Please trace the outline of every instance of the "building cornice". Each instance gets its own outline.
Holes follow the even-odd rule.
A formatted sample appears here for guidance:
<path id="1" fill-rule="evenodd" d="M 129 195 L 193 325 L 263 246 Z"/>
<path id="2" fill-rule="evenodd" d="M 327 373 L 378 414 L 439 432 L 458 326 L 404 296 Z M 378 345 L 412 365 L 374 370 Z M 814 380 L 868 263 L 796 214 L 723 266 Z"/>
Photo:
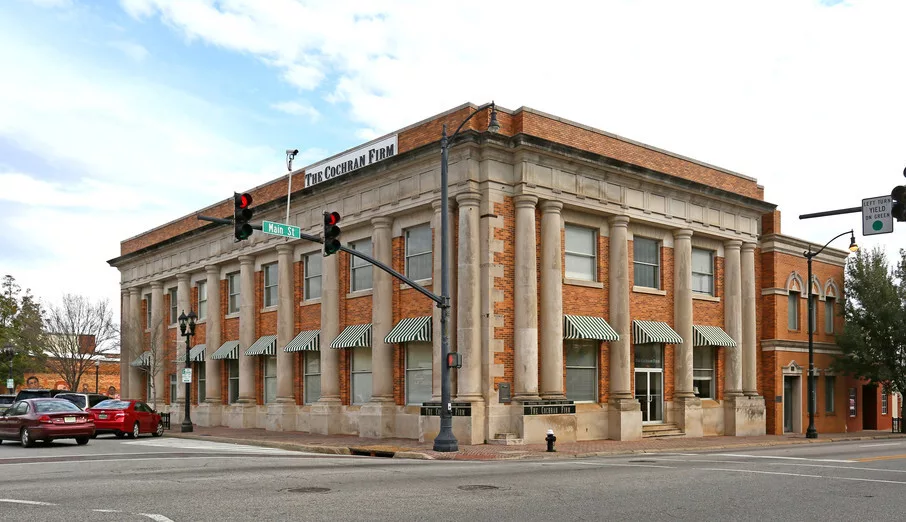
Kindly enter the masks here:
<path id="1" fill-rule="evenodd" d="M 820 248 L 823 245 L 780 234 L 767 234 L 761 237 L 760 243 L 761 253 L 767 253 L 776 252 L 799 257 L 804 259 L 804 253 L 810 249 L 814 251 Z M 830 247 L 826 247 L 819 255 L 814 258 L 816 261 L 842 267 L 846 265 L 846 260 L 850 253 L 848 250 L 842 250 Z"/>

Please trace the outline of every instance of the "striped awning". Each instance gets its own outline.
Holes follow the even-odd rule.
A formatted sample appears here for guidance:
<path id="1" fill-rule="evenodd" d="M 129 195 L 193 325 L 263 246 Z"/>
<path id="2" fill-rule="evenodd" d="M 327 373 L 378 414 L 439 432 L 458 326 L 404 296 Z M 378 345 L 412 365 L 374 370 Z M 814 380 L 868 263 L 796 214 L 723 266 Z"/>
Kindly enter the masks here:
<path id="1" fill-rule="evenodd" d="M 726 332 L 719 327 L 713 326 L 707 326 L 693 325 L 694 342 L 693 346 L 712 346 L 735 347 L 737 344 Z"/>
<path id="2" fill-rule="evenodd" d="M 320 330 L 313 330 L 309 331 L 303 331 L 298 334 L 284 349 L 285 352 L 309 351 L 319 351 Z"/>
<path id="3" fill-rule="evenodd" d="M 271 356 L 276 354 L 276 343 L 277 335 L 266 335 L 262 336 L 245 351 L 245 356 L 258 356 L 260 355 Z"/>
<path id="4" fill-rule="evenodd" d="M 204 362 L 204 353 L 206 346 L 205 344 L 201 344 L 195 346 L 191 348 L 189 354 L 190 358 L 190 362 Z M 180 363 L 185 361 L 183 350 L 178 350 L 176 358 L 174 362 Z"/>
<path id="5" fill-rule="evenodd" d="M 211 359 L 217 360 L 230 359 L 239 359 L 239 341 L 234 340 L 232 341 L 227 341 L 211 355 Z"/>
<path id="6" fill-rule="evenodd" d="M 603 318 L 591 316 L 564 315 L 564 339 L 592 339 L 606 341 L 619 341 L 619 336 Z"/>
<path id="7" fill-rule="evenodd" d="M 634 344 L 664 343 L 667 344 L 682 344 L 684 339 L 665 322 L 633 320 L 633 330 Z"/>
<path id="8" fill-rule="evenodd" d="M 130 366 L 135 367 L 149 367 L 151 364 L 151 359 L 152 355 L 150 351 L 144 351 L 140 356 L 130 363 Z"/>
<path id="9" fill-rule="evenodd" d="M 417 341 L 426 342 L 431 342 L 432 338 L 432 316 L 422 316 L 420 317 L 404 318 L 394 326 L 384 339 L 385 343 L 392 344 Z"/>
<path id="10" fill-rule="evenodd" d="M 346 348 L 371 347 L 371 323 L 347 326 L 334 340 L 331 344 L 331 348 Z"/>

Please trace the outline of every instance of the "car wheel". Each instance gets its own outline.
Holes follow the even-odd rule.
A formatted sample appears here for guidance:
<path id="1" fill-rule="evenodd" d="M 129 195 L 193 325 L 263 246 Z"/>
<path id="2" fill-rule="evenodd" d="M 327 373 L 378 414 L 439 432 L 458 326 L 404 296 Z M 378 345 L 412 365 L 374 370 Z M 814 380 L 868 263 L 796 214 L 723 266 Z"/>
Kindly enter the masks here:
<path id="1" fill-rule="evenodd" d="M 89 442 L 90 438 L 89 436 L 82 436 L 80 437 L 76 437 L 76 441 L 78 445 L 85 445 Z"/>
<path id="2" fill-rule="evenodd" d="M 115 433 L 115 437 L 119 439 L 120 439 L 124 438 L 126 434 L 124 432 L 120 431 L 116 431 Z"/>
<path id="3" fill-rule="evenodd" d="M 98 435 L 99 434 L 95 433 L 91 435 L 92 440 L 93 439 L 96 439 Z"/>
<path id="4" fill-rule="evenodd" d="M 153 437 L 160 437 L 163 435 L 164 429 L 163 425 L 161 421 L 160 420 L 157 424 L 156 429 L 152 434 Z"/>
<path id="5" fill-rule="evenodd" d="M 139 423 L 137 421 L 133 426 L 133 428 L 131 434 L 131 438 L 135 438 L 137 439 L 139 437 L 140 433 Z"/>
<path id="6" fill-rule="evenodd" d="M 22 446 L 27 448 L 33 446 L 34 442 L 28 429 L 23 427 L 20 433 L 20 439 Z"/>

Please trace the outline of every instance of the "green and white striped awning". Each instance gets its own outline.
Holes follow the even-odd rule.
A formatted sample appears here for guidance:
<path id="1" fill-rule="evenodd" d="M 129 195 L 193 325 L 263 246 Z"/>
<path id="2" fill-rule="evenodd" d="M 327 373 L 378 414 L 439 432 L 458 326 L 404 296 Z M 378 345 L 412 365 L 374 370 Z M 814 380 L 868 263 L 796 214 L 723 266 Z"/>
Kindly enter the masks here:
<path id="1" fill-rule="evenodd" d="M 564 339 L 592 339 L 606 341 L 619 341 L 619 336 L 603 318 L 591 316 L 564 315 Z"/>
<path id="2" fill-rule="evenodd" d="M 303 331 L 298 334 L 284 349 L 285 352 L 309 351 L 319 351 L 320 330 L 313 330 L 309 331 Z"/>
<path id="3" fill-rule="evenodd" d="M 277 335 L 266 335 L 262 336 L 245 351 L 245 356 L 258 356 L 260 355 L 271 356 L 276 354 L 276 343 Z"/>
<path id="4" fill-rule="evenodd" d="M 189 354 L 190 358 L 190 362 L 204 362 L 204 353 L 206 346 L 205 344 L 200 344 L 191 348 Z M 185 361 L 183 350 L 178 350 L 176 358 L 174 362 L 180 363 Z"/>
<path id="5" fill-rule="evenodd" d="M 235 360 L 239 358 L 239 341 L 234 340 L 232 341 L 227 341 L 211 355 L 211 359 L 218 360 L 230 359 Z"/>
<path id="6" fill-rule="evenodd" d="M 150 351 L 144 351 L 140 356 L 130 363 L 130 366 L 135 367 L 149 367 L 151 364 L 151 359 L 152 355 Z"/>
<path id="7" fill-rule="evenodd" d="M 665 322 L 633 320 L 633 330 L 634 344 L 664 343 L 665 344 L 682 344 L 684 339 Z"/>
<path id="8" fill-rule="evenodd" d="M 371 347 L 371 333 L 372 323 L 347 326 L 334 340 L 331 344 L 331 348 L 346 348 Z"/>
<path id="9" fill-rule="evenodd" d="M 418 341 L 425 342 L 431 342 L 432 338 L 432 316 L 423 316 L 419 317 L 405 318 L 398 322 L 385 338 L 385 343 L 392 344 Z"/>
<path id="10" fill-rule="evenodd" d="M 707 326 L 693 325 L 694 342 L 693 346 L 713 346 L 734 347 L 738 345 L 726 332 L 719 327 L 713 326 Z"/>

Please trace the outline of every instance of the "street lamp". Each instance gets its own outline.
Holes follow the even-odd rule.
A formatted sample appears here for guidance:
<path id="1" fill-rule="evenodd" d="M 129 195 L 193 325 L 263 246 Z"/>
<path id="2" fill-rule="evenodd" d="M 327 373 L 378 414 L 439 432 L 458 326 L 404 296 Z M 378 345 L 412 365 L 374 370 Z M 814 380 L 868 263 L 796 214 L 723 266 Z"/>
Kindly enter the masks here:
<path id="1" fill-rule="evenodd" d="M 95 393 L 98 393 L 99 389 L 99 374 L 100 360 L 96 359 L 94 363 L 96 370 L 96 389 Z"/>
<path id="2" fill-rule="evenodd" d="M 196 321 L 197 317 L 194 311 L 190 311 L 187 317 L 184 310 L 178 318 L 179 325 L 181 333 L 186 339 L 185 354 L 185 368 L 190 369 L 190 358 L 191 336 L 195 335 Z M 185 382 L 185 415 L 181 425 L 181 432 L 193 432 L 193 427 L 190 417 L 191 382 Z"/>
<path id="3" fill-rule="evenodd" d="M 441 167 L 441 297 L 442 304 L 438 305 L 441 310 L 441 396 L 440 429 L 433 446 L 434 451 L 443 452 L 458 452 L 458 442 L 453 432 L 452 425 L 451 378 L 449 365 L 447 359 L 450 352 L 448 323 L 450 302 L 450 265 L 448 259 L 450 248 L 448 186 L 448 153 L 449 143 L 473 116 L 490 107 L 491 111 L 488 127 L 489 132 L 496 133 L 500 127 L 494 101 L 477 107 L 459 126 L 454 133 L 448 138 L 446 124 L 442 125 L 441 150 L 442 148 Z"/>
<path id="4" fill-rule="evenodd" d="M 807 276 L 808 296 L 807 302 L 808 312 L 808 344 L 809 364 L 807 385 L 808 395 L 808 403 L 809 425 L 806 432 L 806 438 L 817 438 L 818 434 L 815 425 L 814 420 L 816 401 L 816 387 L 814 371 L 814 354 L 813 341 L 814 327 L 813 323 L 815 319 L 814 315 L 816 311 L 813 306 L 812 281 L 812 259 L 818 255 L 833 241 L 847 234 L 851 234 L 851 240 L 849 248 L 850 252 L 856 252 L 859 248 L 856 243 L 853 230 L 849 230 L 836 236 L 829 241 L 820 249 L 816 252 L 811 252 L 811 247 L 809 244 L 809 250 L 803 253 L 807 260 Z"/>
<path id="5" fill-rule="evenodd" d="M 13 362 L 16 350 L 15 346 L 8 342 L 3 346 L 3 352 L 8 355 L 9 359 L 9 371 L 7 385 L 9 395 L 14 392 L 13 379 Z"/>

